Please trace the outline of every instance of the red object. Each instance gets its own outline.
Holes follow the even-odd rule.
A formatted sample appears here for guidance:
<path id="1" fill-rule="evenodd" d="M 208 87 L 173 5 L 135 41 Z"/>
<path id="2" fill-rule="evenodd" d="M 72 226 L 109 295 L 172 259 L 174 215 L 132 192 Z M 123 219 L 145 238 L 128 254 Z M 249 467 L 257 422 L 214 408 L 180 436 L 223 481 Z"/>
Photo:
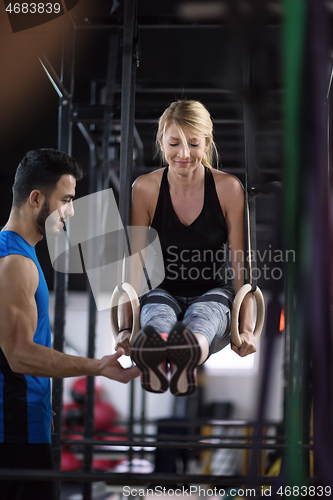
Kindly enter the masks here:
<path id="1" fill-rule="evenodd" d="M 284 308 L 282 308 L 281 311 L 280 320 L 279 331 L 282 332 L 283 332 L 283 331 L 285 327 L 285 321 Z"/>
<path id="2" fill-rule="evenodd" d="M 111 426 L 103 431 L 106 432 L 115 433 L 116 435 L 112 436 L 107 435 L 103 436 L 96 436 L 97 441 L 98 440 L 115 441 L 126 441 L 128 438 L 127 433 L 127 429 L 125 428 L 119 427 L 115 427 Z M 110 447 L 106 447 L 112 450 L 112 448 L 117 445 L 110 445 Z M 121 435 L 117 435 L 118 434 L 122 434 Z"/>
<path id="3" fill-rule="evenodd" d="M 118 433 L 121 435 L 111 436 L 106 436 L 106 439 L 115 440 L 127 440 L 128 438 L 127 433 L 127 429 L 122 427 L 116 426 L 111 426 L 110 428 L 106 429 L 106 432 Z"/>
<path id="4" fill-rule="evenodd" d="M 95 402 L 94 415 L 95 431 L 105 431 L 110 428 L 115 420 L 117 415 L 115 409 L 109 404 L 103 401 Z"/>
<path id="5" fill-rule="evenodd" d="M 114 427 L 106 428 L 105 432 L 109 432 L 122 434 L 123 435 L 107 436 L 97 436 L 97 439 L 103 440 L 116 441 L 123 441 L 128 439 L 127 433 L 127 429 L 122 427 Z M 105 460 L 100 459 L 93 462 L 93 468 L 96 470 L 111 470 L 125 459 L 116 459 L 110 460 L 105 459 Z M 115 445 L 107 446 L 103 446 L 99 447 L 105 449 L 113 450 Z"/>
<path id="6" fill-rule="evenodd" d="M 64 426 L 68 429 L 77 429 L 83 426 L 83 411 L 82 406 L 76 403 L 70 403 L 68 404 L 64 404 L 63 409 L 63 418 Z"/>
<path id="7" fill-rule="evenodd" d="M 83 405 L 85 401 L 86 389 L 86 384 L 87 378 L 83 377 L 78 379 L 73 384 L 71 393 L 73 398 L 76 403 Z M 100 381 L 97 377 L 95 380 L 95 401 L 98 402 L 100 401 L 102 393 L 102 386 Z"/>
<path id="8" fill-rule="evenodd" d="M 112 469 L 115 465 L 115 461 L 107 459 L 93 459 L 93 469 L 96 470 L 107 470 Z"/>
<path id="9" fill-rule="evenodd" d="M 75 434 L 70 432 L 66 433 L 65 439 L 75 440 L 79 440 L 77 441 L 84 439 L 83 431 L 84 431 L 83 427 L 79 428 L 77 428 L 76 431 L 82 431 L 82 434 Z"/>
<path id="10" fill-rule="evenodd" d="M 74 454 L 70 451 L 65 449 L 62 451 L 61 462 L 61 470 L 66 471 L 71 471 L 80 470 L 82 466 L 82 462 L 76 458 Z"/>

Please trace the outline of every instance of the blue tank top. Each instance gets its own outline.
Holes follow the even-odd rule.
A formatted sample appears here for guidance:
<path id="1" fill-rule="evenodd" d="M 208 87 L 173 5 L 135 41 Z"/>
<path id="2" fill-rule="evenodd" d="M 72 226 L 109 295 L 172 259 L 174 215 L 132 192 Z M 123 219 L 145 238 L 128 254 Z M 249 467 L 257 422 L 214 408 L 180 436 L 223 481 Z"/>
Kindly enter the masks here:
<path id="1" fill-rule="evenodd" d="M 51 423 L 52 417 L 50 379 L 45 377 L 37 377 L 14 373 L 11 369 L 2 350 L 0 348 L 0 442 L 15 443 L 51 443 Z M 39 282 L 35 297 L 38 314 L 38 321 L 36 331 L 34 335 L 34 342 L 47 347 L 51 347 L 51 338 L 49 318 L 49 293 L 44 275 L 37 258 L 35 249 L 17 233 L 10 231 L 0 231 L 0 258 L 13 254 L 21 255 L 31 259 L 35 264 L 39 273 Z"/>

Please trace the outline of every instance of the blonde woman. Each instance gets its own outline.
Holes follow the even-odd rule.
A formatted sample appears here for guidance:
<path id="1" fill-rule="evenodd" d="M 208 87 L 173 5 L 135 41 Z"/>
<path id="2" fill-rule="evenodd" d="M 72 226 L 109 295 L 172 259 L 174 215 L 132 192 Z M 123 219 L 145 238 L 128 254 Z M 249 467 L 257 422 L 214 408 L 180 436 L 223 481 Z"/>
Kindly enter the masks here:
<path id="1" fill-rule="evenodd" d="M 244 206 L 244 190 L 238 178 L 211 167 L 217 156 L 216 148 L 213 138 L 213 124 L 208 110 L 198 101 L 182 100 L 171 103 L 160 118 L 156 140 L 156 146 L 166 166 L 136 179 L 132 191 L 132 226 L 151 226 L 157 231 L 163 252 L 165 277 L 160 286 L 146 294 L 142 299 L 140 317 L 141 327 L 130 349 L 129 342 L 130 313 L 123 315 L 116 347 L 124 349 L 126 354 L 130 355 L 142 372 L 141 382 L 144 389 L 153 392 L 163 392 L 169 388 L 174 395 L 190 395 L 196 388 L 195 366 L 204 362 L 209 355 L 220 350 L 230 343 L 230 315 L 234 295 L 244 283 L 244 230 L 243 226 Z M 242 357 L 257 351 L 253 335 L 253 307 L 251 294 L 245 298 L 241 309 L 239 330 L 242 344 L 239 349 L 232 343 L 231 348 Z M 167 377 L 170 368 L 170 381 Z"/>

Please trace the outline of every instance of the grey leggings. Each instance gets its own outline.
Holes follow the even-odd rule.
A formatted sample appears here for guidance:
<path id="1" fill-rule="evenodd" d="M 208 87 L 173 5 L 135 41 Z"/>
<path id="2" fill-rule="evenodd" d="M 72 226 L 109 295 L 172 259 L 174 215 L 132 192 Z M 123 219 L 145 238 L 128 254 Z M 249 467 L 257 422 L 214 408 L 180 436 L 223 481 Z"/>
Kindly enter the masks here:
<path id="1" fill-rule="evenodd" d="M 148 325 L 154 326 L 159 333 L 169 333 L 176 321 L 182 320 L 193 332 L 203 334 L 208 340 L 210 347 L 210 354 L 217 352 L 224 348 L 230 341 L 230 323 L 232 302 L 234 297 L 232 293 L 227 290 L 220 288 L 215 288 L 198 297 L 186 297 L 174 296 L 162 289 L 157 288 L 147 293 L 141 300 L 141 311 L 140 320 L 142 328 Z"/>

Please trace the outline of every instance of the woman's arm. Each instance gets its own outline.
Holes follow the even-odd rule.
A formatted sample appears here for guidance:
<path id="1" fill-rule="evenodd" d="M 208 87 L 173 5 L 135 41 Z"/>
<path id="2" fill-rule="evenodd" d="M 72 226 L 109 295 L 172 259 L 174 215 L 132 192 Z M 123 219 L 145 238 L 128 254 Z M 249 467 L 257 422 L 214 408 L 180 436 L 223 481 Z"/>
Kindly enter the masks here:
<path id="1" fill-rule="evenodd" d="M 132 190 L 131 237 L 130 283 L 140 296 L 143 276 L 143 270 L 142 261 L 139 256 L 139 252 L 144 262 L 145 258 L 146 238 L 148 227 L 151 221 L 151 216 L 152 198 L 156 192 L 153 188 L 150 173 L 137 178 L 133 185 Z M 128 300 L 127 296 L 122 296 L 120 303 L 120 320 L 119 329 L 131 328 L 133 319 L 131 303 Z M 115 349 L 122 348 L 127 356 L 131 353 L 129 342 L 131 331 L 126 330 L 121 332 L 116 340 Z"/>
<path id="2" fill-rule="evenodd" d="M 244 283 L 245 254 L 244 251 L 244 206 L 245 200 L 243 187 L 236 177 L 228 174 L 220 173 L 216 178 L 216 186 L 222 209 L 224 213 L 228 229 L 228 236 L 230 263 L 233 270 L 235 291 L 237 293 Z M 253 298 L 252 294 L 248 294 L 244 299 L 240 311 L 240 321 L 239 328 L 242 345 L 239 349 L 233 343 L 231 347 L 234 351 L 242 357 L 257 351 L 253 335 Z"/>

